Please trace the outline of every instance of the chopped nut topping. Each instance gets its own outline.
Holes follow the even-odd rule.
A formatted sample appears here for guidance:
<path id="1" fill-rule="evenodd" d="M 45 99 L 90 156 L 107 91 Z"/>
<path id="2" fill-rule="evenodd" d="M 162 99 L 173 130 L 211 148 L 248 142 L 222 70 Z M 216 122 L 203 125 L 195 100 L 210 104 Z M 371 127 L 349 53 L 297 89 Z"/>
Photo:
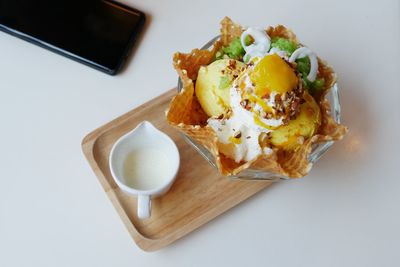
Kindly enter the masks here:
<path id="1" fill-rule="evenodd" d="M 259 144 L 262 148 L 269 146 L 270 146 L 270 141 L 271 135 L 269 131 L 268 133 L 262 132 L 259 136 L 258 140 Z"/>
<path id="2" fill-rule="evenodd" d="M 236 68 L 236 61 L 231 59 L 230 61 L 229 59 L 229 63 L 228 68 L 232 69 L 232 70 Z"/>
<path id="3" fill-rule="evenodd" d="M 273 114 L 271 113 L 266 113 L 264 117 L 264 118 L 268 119 L 272 119 L 273 118 Z"/>
<path id="4" fill-rule="evenodd" d="M 245 99 L 240 102 L 242 103 L 240 103 L 243 108 L 247 110 L 250 110 L 252 106 L 252 103 L 247 99 Z"/>
<path id="5" fill-rule="evenodd" d="M 235 132 L 234 137 L 238 139 L 241 138 L 242 135 L 240 131 L 236 133 Z"/>

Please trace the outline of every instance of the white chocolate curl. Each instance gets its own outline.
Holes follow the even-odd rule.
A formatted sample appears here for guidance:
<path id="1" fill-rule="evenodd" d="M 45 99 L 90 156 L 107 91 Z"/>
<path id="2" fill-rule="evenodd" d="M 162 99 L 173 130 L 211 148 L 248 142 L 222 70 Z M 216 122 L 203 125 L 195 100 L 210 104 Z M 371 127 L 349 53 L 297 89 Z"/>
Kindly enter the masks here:
<path id="1" fill-rule="evenodd" d="M 290 57 L 288 61 L 292 63 L 298 58 L 303 58 L 307 56 L 309 57 L 310 61 L 310 71 L 307 77 L 308 80 L 312 82 L 315 81 L 317 75 L 318 67 L 318 63 L 316 54 L 308 48 L 306 47 L 301 47 L 297 49 L 296 49 Z"/>
<path id="2" fill-rule="evenodd" d="M 245 62 L 254 57 L 259 57 L 261 58 L 267 54 L 270 48 L 270 37 L 268 36 L 264 30 L 261 30 L 253 27 L 249 27 L 247 30 L 242 33 L 241 38 L 241 43 L 246 53 L 244 57 Z M 245 41 L 247 36 L 251 36 L 254 40 L 255 41 L 251 44 L 247 46 Z"/>

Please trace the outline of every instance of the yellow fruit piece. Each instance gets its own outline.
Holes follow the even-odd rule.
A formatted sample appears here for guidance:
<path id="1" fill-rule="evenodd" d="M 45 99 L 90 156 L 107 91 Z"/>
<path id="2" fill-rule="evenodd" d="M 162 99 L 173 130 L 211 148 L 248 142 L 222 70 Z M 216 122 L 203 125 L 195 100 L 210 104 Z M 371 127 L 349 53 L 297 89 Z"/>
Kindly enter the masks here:
<path id="1" fill-rule="evenodd" d="M 309 137 L 313 136 L 317 129 L 320 124 L 321 117 L 320 113 L 320 109 L 318 105 L 312 96 L 311 97 L 306 91 L 304 94 L 305 103 L 301 104 L 300 111 L 299 115 L 295 119 L 290 121 L 287 125 L 281 126 L 272 132 L 271 143 L 276 146 L 286 149 L 294 149 L 300 145 L 300 139 Z"/>
<path id="2" fill-rule="evenodd" d="M 226 108 L 222 99 L 215 93 L 216 89 L 215 81 L 214 83 L 207 77 L 210 76 L 206 67 L 201 67 L 199 70 L 198 76 L 196 81 L 195 92 L 197 98 L 201 106 L 208 116 L 218 116 L 224 113 Z"/>
<path id="3" fill-rule="evenodd" d="M 221 60 L 217 60 L 205 67 L 201 67 L 199 70 L 195 86 L 195 93 L 198 100 L 204 111 L 210 116 L 218 116 L 225 113 L 229 107 L 230 103 L 230 86 L 221 88 L 220 85 L 222 77 L 231 81 L 235 80 L 232 73 L 235 71 L 238 72 L 240 68 L 245 67 L 244 63 L 235 60 L 235 64 L 230 64 L 231 59 L 223 59 Z"/>
<path id="4" fill-rule="evenodd" d="M 241 139 L 240 138 L 236 138 L 232 136 L 230 138 L 229 136 L 229 141 L 234 144 L 240 144 L 241 143 Z"/>
<path id="5" fill-rule="evenodd" d="M 261 97 L 268 93 L 275 92 L 279 94 L 287 92 L 295 88 L 298 82 L 298 78 L 293 70 L 282 58 L 275 54 L 266 56 L 258 62 L 250 76 L 251 81 L 255 84 L 255 93 L 260 97 Z"/>

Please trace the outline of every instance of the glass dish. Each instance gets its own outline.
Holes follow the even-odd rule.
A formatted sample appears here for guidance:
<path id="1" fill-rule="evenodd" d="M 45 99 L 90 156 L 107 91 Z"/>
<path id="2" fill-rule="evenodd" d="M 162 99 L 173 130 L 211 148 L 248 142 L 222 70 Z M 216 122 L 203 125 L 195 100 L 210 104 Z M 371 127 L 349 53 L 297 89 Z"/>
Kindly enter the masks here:
<path id="1" fill-rule="evenodd" d="M 234 176 L 227 176 L 233 179 L 252 180 L 268 180 L 272 181 L 283 180 L 291 179 L 291 178 L 278 174 L 266 171 L 251 169 L 247 169 Z M 336 123 L 340 123 L 340 104 L 338 90 L 338 86 L 336 82 L 330 89 L 328 94 L 326 96 L 331 106 L 331 114 Z M 217 169 L 215 162 L 214 157 L 206 148 L 187 135 L 183 134 L 185 140 L 197 150 L 213 167 Z M 317 144 L 313 147 L 308 159 L 313 164 L 318 161 L 323 154 L 333 145 L 334 141 L 328 141 L 321 143 Z M 200 49 L 209 49 L 220 36 L 216 36 Z M 178 82 L 177 89 L 179 93 L 182 89 L 182 83 L 179 77 Z"/>

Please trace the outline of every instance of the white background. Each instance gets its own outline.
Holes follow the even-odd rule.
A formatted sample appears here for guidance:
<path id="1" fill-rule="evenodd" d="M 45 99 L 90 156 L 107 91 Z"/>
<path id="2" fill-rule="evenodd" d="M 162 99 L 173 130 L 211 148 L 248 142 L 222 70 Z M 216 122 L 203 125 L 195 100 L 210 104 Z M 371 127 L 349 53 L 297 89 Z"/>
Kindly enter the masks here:
<path id="1" fill-rule="evenodd" d="M 133 57 L 122 74 L 112 77 L 0 32 L 0 171 L 0 266 L 307 266 L 400 266 L 400 158 L 399 154 L 400 118 L 400 52 L 400 1 L 286 1 L 191 1 L 134 0 L 125 2 L 149 14 L 147 26 Z M 350 127 L 350 133 L 325 155 L 306 178 L 276 184 L 163 250 L 153 253 L 142 252 L 134 243 L 82 154 L 80 145 L 83 137 L 92 130 L 175 86 L 177 76 L 170 63 L 174 51 L 188 51 L 203 44 L 218 33 L 219 22 L 226 14 L 243 25 L 271 25 L 282 23 L 293 29 L 302 41 L 330 63 L 339 74 L 344 124 Z"/>

